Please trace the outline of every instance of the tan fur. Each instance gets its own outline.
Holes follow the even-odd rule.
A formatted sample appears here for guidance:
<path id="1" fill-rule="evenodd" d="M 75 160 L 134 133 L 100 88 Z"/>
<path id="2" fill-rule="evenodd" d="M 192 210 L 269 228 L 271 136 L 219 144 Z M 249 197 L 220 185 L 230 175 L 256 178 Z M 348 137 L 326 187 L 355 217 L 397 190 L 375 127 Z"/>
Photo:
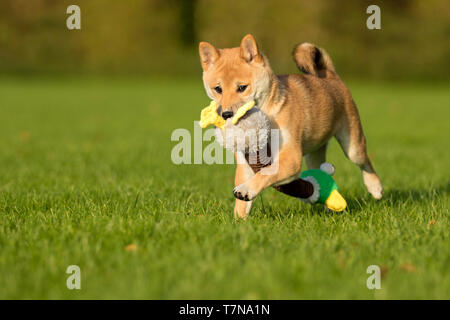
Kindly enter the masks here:
<path id="1" fill-rule="evenodd" d="M 306 74 L 275 75 L 271 69 L 267 58 L 260 52 L 252 35 L 246 35 L 242 41 L 240 47 L 228 49 L 217 49 L 208 43 L 202 41 L 199 47 L 205 88 L 209 97 L 220 105 L 218 112 L 229 111 L 235 112 L 242 104 L 254 99 L 259 108 L 266 113 L 271 122 L 272 128 L 280 129 L 281 135 L 280 151 L 276 156 L 279 168 L 272 174 L 266 175 L 259 172 L 254 174 L 247 164 L 237 164 L 235 180 L 235 194 L 245 195 L 251 200 L 267 187 L 287 183 L 298 177 L 302 166 L 302 157 L 305 156 L 308 168 L 318 168 L 325 161 L 326 147 L 329 140 L 335 136 L 347 157 L 361 168 L 365 184 L 370 192 L 377 200 L 382 197 L 382 185 L 369 160 L 366 150 L 366 142 L 361 125 L 359 115 L 350 92 L 336 73 L 330 58 L 324 50 L 308 43 L 301 44 L 295 48 L 293 56 L 300 70 Z M 234 212 L 238 217 L 247 218 L 252 203 L 236 199 Z M 247 89 L 241 93 L 236 91 L 237 85 L 248 85 Z M 223 91 L 220 95 L 213 89 L 219 85 Z"/>

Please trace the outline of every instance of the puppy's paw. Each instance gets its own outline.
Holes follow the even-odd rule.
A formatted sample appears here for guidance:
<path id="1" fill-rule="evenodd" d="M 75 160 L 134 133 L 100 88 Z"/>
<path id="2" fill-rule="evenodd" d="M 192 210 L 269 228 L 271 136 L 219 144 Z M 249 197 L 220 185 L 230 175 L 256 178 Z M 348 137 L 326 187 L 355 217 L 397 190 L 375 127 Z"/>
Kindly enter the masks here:
<path id="1" fill-rule="evenodd" d="M 256 192 L 254 192 L 248 187 L 246 183 L 244 183 L 234 188 L 233 193 L 235 197 L 236 198 L 240 200 L 246 201 L 250 201 L 254 199 L 256 196 L 257 195 Z"/>
<path id="2" fill-rule="evenodd" d="M 377 184 L 377 185 L 372 186 L 369 188 L 368 189 L 371 194 L 376 200 L 380 200 L 381 199 L 383 194 L 382 193 L 382 188 L 381 184 Z"/>
<path id="3" fill-rule="evenodd" d="M 382 198 L 382 192 L 383 190 L 381 182 L 377 175 L 372 173 L 373 174 L 367 174 L 363 173 L 364 182 L 369 192 L 374 198 L 378 200 Z"/>

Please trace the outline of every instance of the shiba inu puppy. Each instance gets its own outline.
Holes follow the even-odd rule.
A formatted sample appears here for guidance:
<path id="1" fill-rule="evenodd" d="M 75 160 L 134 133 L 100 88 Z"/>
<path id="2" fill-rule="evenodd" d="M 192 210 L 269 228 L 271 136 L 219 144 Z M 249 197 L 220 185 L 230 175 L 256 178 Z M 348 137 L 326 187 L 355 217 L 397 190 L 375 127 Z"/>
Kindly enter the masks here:
<path id="1" fill-rule="evenodd" d="M 265 113 L 270 120 L 271 128 L 279 129 L 280 135 L 279 151 L 276 156 L 278 168 L 271 174 L 255 173 L 248 163 L 238 163 L 236 170 L 234 194 L 236 198 L 234 212 L 237 217 L 246 218 L 250 211 L 252 200 L 265 188 L 287 184 L 298 178 L 301 171 L 303 155 L 309 169 L 318 168 L 325 160 L 328 141 L 333 137 L 337 139 L 345 154 L 350 160 L 361 168 L 365 185 L 374 198 L 378 199 L 382 198 L 382 184 L 373 167 L 366 151 L 366 142 L 357 109 L 350 92 L 335 71 L 332 61 L 324 50 L 309 43 L 304 43 L 297 46 L 293 53 L 294 60 L 303 74 L 275 75 L 266 56 L 261 53 L 253 36 L 249 34 L 242 39 L 240 47 L 223 49 L 218 49 L 206 42 L 200 42 L 199 47 L 200 58 L 203 71 L 203 80 L 207 95 L 218 104 L 217 112 L 225 119 L 232 117 L 239 107 L 254 99 L 259 109 Z"/>

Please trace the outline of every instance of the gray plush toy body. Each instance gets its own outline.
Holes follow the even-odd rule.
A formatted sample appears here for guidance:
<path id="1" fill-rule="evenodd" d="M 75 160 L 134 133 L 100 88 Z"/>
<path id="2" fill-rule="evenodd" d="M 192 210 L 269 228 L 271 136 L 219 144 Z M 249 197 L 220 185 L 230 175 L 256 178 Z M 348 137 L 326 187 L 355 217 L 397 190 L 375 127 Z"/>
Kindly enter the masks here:
<path id="1" fill-rule="evenodd" d="M 270 122 L 265 113 L 255 106 L 244 114 L 235 125 L 233 124 L 231 119 L 228 119 L 222 128 L 216 127 L 215 132 L 218 143 L 229 150 L 235 152 L 242 152 L 246 154 L 250 154 L 258 152 L 262 149 L 267 147 L 270 137 Z"/>

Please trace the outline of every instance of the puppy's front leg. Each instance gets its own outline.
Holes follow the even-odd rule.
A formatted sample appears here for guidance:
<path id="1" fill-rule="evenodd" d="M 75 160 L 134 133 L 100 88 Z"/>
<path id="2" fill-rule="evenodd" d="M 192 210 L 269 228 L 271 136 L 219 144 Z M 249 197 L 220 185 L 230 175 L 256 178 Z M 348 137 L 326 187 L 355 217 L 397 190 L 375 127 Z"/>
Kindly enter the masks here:
<path id="1" fill-rule="evenodd" d="M 236 153 L 236 157 L 237 163 L 235 178 L 235 186 L 238 186 L 248 180 L 254 176 L 254 172 L 245 160 L 244 154 Z M 252 201 L 244 201 L 237 199 L 235 200 L 234 215 L 235 218 L 239 218 L 246 219 L 251 209 Z"/>
<path id="2" fill-rule="evenodd" d="M 257 173 L 245 182 L 235 187 L 233 192 L 235 197 L 240 200 L 249 201 L 253 200 L 261 191 L 268 187 L 281 183 L 287 183 L 297 178 L 301 170 L 302 154 L 297 150 L 301 150 L 298 148 L 292 148 L 284 147 L 279 153 L 277 158 L 273 163 Z"/>

